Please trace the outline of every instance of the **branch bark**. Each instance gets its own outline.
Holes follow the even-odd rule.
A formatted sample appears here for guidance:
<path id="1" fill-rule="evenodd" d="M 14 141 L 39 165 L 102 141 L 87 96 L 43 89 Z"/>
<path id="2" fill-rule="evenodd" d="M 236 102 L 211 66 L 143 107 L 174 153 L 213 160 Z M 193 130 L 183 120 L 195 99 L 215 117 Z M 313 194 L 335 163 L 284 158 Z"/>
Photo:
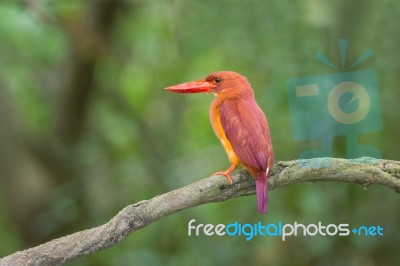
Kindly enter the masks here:
<path id="1" fill-rule="evenodd" d="M 36 247 L 14 253 L 0 260 L 0 265 L 59 265 L 75 259 L 110 247 L 121 241 L 129 234 L 146 226 L 155 221 L 184 209 L 211 202 L 220 202 L 236 197 L 255 194 L 255 184 L 246 170 L 238 170 L 232 176 L 234 185 L 229 185 L 228 181 L 223 176 L 212 176 L 173 191 L 128 206 L 123 209 L 106 224 L 56 239 Z M 400 161 L 380 160 L 364 157 L 359 159 L 349 160 L 342 159 L 320 158 L 282 162 L 275 164 L 272 170 L 272 174 L 268 181 L 269 189 L 271 190 L 299 183 L 322 181 L 334 181 L 355 183 L 367 187 L 373 184 L 379 184 L 400 192 Z"/>

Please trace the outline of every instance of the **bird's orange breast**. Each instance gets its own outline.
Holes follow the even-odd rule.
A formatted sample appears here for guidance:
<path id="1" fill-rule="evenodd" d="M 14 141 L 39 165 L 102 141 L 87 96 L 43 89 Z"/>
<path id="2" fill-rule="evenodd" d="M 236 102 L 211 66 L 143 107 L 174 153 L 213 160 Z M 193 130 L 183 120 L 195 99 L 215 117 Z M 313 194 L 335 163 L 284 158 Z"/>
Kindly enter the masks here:
<path id="1" fill-rule="evenodd" d="M 227 138 L 221 123 L 220 114 L 220 109 L 219 109 L 221 102 L 217 97 L 213 102 L 210 108 L 210 120 L 215 133 L 222 144 L 226 152 L 229 159 L 230 163 L 234 165 L 238 165 L 240 162 L 240 160 L 238 156 L 234 150 L 231 143 L 228 138 Z"/>

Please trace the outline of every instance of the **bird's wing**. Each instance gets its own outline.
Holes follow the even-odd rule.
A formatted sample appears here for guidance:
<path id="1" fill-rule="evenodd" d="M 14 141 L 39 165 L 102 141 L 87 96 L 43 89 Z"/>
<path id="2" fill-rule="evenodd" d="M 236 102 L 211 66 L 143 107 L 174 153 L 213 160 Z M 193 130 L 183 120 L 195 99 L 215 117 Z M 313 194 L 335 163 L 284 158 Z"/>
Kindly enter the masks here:
<path id="1" fill-rule="evenodd" d="M 274 158 L 268 125 L 267 121 L 263 112 L 252 97 L 247 99 L 227 99 L 220 105 L 220 114 L 221 124 L 228 139 L 243 165 L 248 168 L 254 177 L 261 171 L 267 169 L 267 167 L 272 167 Z"/>

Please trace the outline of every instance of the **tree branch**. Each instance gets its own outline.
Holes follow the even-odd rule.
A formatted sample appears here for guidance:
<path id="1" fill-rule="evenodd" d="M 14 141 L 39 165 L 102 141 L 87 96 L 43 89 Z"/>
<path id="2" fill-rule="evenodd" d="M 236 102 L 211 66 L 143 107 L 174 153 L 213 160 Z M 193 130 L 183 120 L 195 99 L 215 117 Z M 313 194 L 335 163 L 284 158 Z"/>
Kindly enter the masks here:
<path id="1" fill-rule="evenodd" d="M 128 206 L 123 209 L 107 223 L 98 227 L 89 229 L 56 239 L 41 245 L 27 250 L 14 253 L 0 260 L 0 265 L 59 265 L 85 255 L 105 249 L 114 245 L 119 242 L 129 234 L 146 226 L 155 221 L 184 209 L 211 202 L 220 202 L 231 198 L 255 194 L 255 185 L 248 172 L 244 170 L 234 172 L 232 176 L 235 183 L 231 186 L 223 176 L 212 176 L 173 191 Z M 367 187 L 373 184 L 378 184 L 386 186 L 400 193 L 400 161 L 380 160 L 364 157 L 359 159 L 352 160 L 323 158 L 279 162 L 272 168 L 272 174 L 268 182 L 270 190 L 305 182 L 328 181 L 337 181 L 355 183 Z"/>

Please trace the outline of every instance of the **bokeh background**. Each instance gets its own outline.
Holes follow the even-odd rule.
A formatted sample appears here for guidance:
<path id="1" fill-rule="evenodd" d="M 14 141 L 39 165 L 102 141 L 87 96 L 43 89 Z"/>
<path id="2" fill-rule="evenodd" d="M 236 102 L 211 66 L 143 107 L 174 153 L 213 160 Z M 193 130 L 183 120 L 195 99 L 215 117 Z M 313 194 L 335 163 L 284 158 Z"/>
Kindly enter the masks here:
<path id="1" fill-rule="evenodd" d="M 230 0 L 214 1 L 100 0 L 96 1 L 56 0 L 3 0 L 0 4 L 0 257 L 33 246 L 57 237 L 102 224 L 127 205 L 189 184 L 229 165 L 227 158 L 208 121 L 208 108 L 213 95 L 176 95 L 162 90 L 166 86 L 203 77 L 216 70 L 234 70 L 247 76 L 255 91 L 258 102 L 268 117 L 277 161 L 296 159 L 303 150 L 318 146 L 318 140 L 294 142 L 291 132 L 286 83 L 290 78 L 338 72 L 315 60 L 316 51 L 321 51 L 335 63 L 340 63 L 337 41 L 340 37 L 350 39 L 346 64 L 351 64 L 369 48 L 375 53 L 372 58 L 358 66 L 356 70 L 372 68 L 377 72 L 383 127 L 381 131 L 359 135 L 361 142 L 379 147 L 385 159 L 400 160 L 399 140 L 400 24 L 400 3 L 395 0 L 364 0 L 248 1 Z M 269 215 L 257 215 L 255 196 L 240 198 L 189 209 L 161 220 L 129 236 L 115 247 L 72 262 L 67 265 L 313 265 L 368 265 L 399 264 L 400 224 L 399 195 L 385 187 L 373 186 L 366 190 L 357 185 L 340 183 L 309 183 L 280 189 L 270 192 Z M 277 223 L 348 223 L 353 226 L 366 225 L 381 225 L 384 229 L 384 237 L 292 237 L 283 242 L 277 237 L 257 237 L 247 243 L 243 237 L 187 237 L 187 222 L 194 218 L 199 223 Z M 334 157 L 346 156 L 346 137 L 335 137 Z"/>

